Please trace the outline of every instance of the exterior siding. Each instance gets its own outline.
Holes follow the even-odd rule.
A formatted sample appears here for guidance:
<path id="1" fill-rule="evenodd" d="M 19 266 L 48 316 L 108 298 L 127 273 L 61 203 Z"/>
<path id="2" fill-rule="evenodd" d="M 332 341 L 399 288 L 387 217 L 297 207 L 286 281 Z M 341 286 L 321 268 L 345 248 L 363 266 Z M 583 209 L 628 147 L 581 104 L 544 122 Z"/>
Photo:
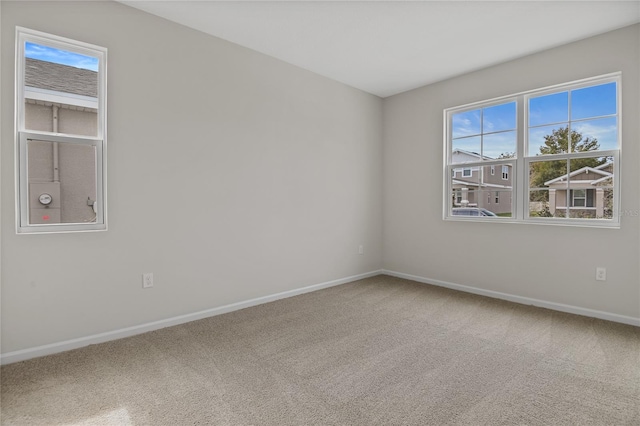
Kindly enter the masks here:
<path id="1" fill-rule="evenodd" d="M 43 216 L 48 216 L 51 222 L 72 223 L 90 222 L 95 216 L 93 209 L 86 200 L 96 200 L 95 163 L 95 151 L 92 147 L 75 145 L 68 143 L 58 143 L 59 193 L 59 216 L 53 214 L 53 209 L 43 209 L 36 201 L 31 203 L 30 218 L 31 223 L 42 223 Z M 53 182 L 53 143 L 41 141 L 32 141 L 28 143 L 29 183 L 31 188 L 41 188 L 30 185 Z M 69 106 L 58 104 L 58 132 L 87 136 L 95 135 L 97 131 L 97 116 L 95 112 L 70 109 Z M 53 132 L 53 105 L 43 105 L 27 102 L 25 112 L 25 124 L 28 130 Z"/>

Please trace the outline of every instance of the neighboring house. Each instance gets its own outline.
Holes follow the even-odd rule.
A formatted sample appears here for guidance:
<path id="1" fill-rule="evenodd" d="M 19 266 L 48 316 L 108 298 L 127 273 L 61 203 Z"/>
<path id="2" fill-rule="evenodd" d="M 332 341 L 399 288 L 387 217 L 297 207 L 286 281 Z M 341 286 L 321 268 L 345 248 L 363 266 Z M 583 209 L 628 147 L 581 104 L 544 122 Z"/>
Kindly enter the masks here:
<path id="1" fill-rule="evenodd" d="M 30 130 L 35 130 L 58 133 L 64 133 L 91 136 L 96 136 L 97 128 L 97 110 L 98 106 L 97 91 L 98 79 L 97 72 L 30 58 L 25 58 L 25 83 L 24 92 L 26 101 L 25 110 L 25 127 Z M 58 113 L 54 121 L 53 107 L 58 107 Z"/>
<path id="2" fill-rule="evenodd" d="M 479 166 L 465 167 L 461 163 L 461 167 L 453 169 L 452 177 L 453 207 L 475 207 L 484 208 L 498 214 L 512 213 L 512 168 L 510 164 L 486 166 Z M 495 160 L 472 152 L 457 149 L 452 152 L 452 163 L 459 163 L 476 162 L 480 160 Z"/>
<path id="3" fill-rule="evenodd" d="M 543 184 L 549 187 L 549 212 L 553 215 L 566 215 L 567 206 L 571 217 L 594 217 L 599 218 L 608 217 L 612 214 L 611 209 L 611 202 L 613 182 L 613 165 L 611 161 L 596 167 L 584 167 L 546 182 Z"/>
<path id="4" fill-rule="evenodd" d="M 96 216 L 91 204 L 96 198 L 96 183 L 95 179 L 96 157 L 95 151 L 91 146 L 33 140 L 28 142 L 28 175 L 30 199 L 29 220 L 31 224 L 50 223 L 74 223 L 91 222 Z M 25 58 L 25 106 L 24 123 L 26 131 L 35 131 L 92 136 L 97 134 L 98 83 L 97 72 L 29 58 Z M 43 206 L 38 201 L 39 194 L 49 194 L 53 200 L 50 205 Z"/>

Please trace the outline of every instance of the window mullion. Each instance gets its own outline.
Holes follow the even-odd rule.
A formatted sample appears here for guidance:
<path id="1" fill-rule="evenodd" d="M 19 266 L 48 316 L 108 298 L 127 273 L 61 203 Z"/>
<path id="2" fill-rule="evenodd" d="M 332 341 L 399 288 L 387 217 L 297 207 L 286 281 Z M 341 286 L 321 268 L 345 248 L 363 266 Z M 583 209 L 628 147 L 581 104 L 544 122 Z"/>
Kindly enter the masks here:
<path id="1" fill-rule="evenodd" d="M 525 211 L 529 211 L 527 207 L 525 210 L 526 202 L 528 199 L 528 192 L 524 186 L 528 180 L 526 174 L 527 173 L 524 159 L 526 147 L 526 131 L 527 127 L 526 122 L 527 108 L 524 96 L 519 96 L 517 100 L 517 147 L 515 171 L 513 178 L 513 186 L 515 193 L 512 198 L 514 204 L 512 208 L 514 212 L 514 216 L 519 220 L 524 220 L 525 216 Z"/>

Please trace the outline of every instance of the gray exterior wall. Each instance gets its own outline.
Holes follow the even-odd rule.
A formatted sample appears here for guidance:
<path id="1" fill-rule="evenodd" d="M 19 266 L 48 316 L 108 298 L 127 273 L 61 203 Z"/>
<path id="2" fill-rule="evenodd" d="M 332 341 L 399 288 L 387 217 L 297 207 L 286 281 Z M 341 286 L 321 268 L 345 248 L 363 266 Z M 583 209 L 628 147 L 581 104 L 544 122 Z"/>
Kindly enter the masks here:
<path id="1" fill-rule="evenodd" d="M 502 180 L 502 166 L 495 166 L 494 175 L 491 175 L 491 166 L 485 166 L 481 168 L 472 168 L 472 173 L 471 177 L 462 177 L 462 173 L 456 173 L 455 180 L 463 183 L 453 185 L 454 191 L 463 187 L 468 188 L 468 199 L 469 203 L 480 208 L 485 208 L 497 214 L 504 214 L 511 213 L 512 209 L 512 191 L 508 188 L 503 188 L 486 186 L 485 184 L 489 184 L 501 186 L 511 187 L 512 183 L 512 167 L 509 165 L 509 175 L 507 180 Z M 498 202 L 496 204 L 496 192 L 499 192 Z M 466 186 L 463 182 L 469 182 Z"/>
<path id="2" fill-rule="evenodd" d="M 48 208 L 44 208 L 38 203 L 30 203 L 30 223 L 78 223 L 89 222 L 94 219 L 95 214 L 92 207 L 88 205 L 87 200 L 96 200 L 95 159 L 95 150 L 91 147 L 74 145 L 65 143 L 58 143 L 60 208 L 58 219 L 49 214 Z M 32 141 L 28 145 L 29 183 L 53 182 L 53 143 Z M 58 132 L 80 135 L 96 135 L 97 119 L 97 114 L 93 112 L 71 110 L 58 104 Z M 28 130 L 53 131 L 53 106 L 40 105 L 28 102 L 25 106 L 25 126 Z M 43 217 L 49 218 L 44 222 Z"/>

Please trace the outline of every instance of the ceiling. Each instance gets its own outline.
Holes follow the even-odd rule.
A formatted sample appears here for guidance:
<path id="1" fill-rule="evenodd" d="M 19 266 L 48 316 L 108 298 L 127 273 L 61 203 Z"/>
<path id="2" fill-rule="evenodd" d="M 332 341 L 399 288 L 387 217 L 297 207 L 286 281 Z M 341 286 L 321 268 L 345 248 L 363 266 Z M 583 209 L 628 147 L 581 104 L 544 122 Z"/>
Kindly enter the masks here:
<path id="1" fill-rule="evenodd" d="M 612 1 L 298 1 L 123 1 L 122 3 L 249 48 L 381 97 L 385 97 L 549 48 L 640 22 L 640 0 Z"/>

